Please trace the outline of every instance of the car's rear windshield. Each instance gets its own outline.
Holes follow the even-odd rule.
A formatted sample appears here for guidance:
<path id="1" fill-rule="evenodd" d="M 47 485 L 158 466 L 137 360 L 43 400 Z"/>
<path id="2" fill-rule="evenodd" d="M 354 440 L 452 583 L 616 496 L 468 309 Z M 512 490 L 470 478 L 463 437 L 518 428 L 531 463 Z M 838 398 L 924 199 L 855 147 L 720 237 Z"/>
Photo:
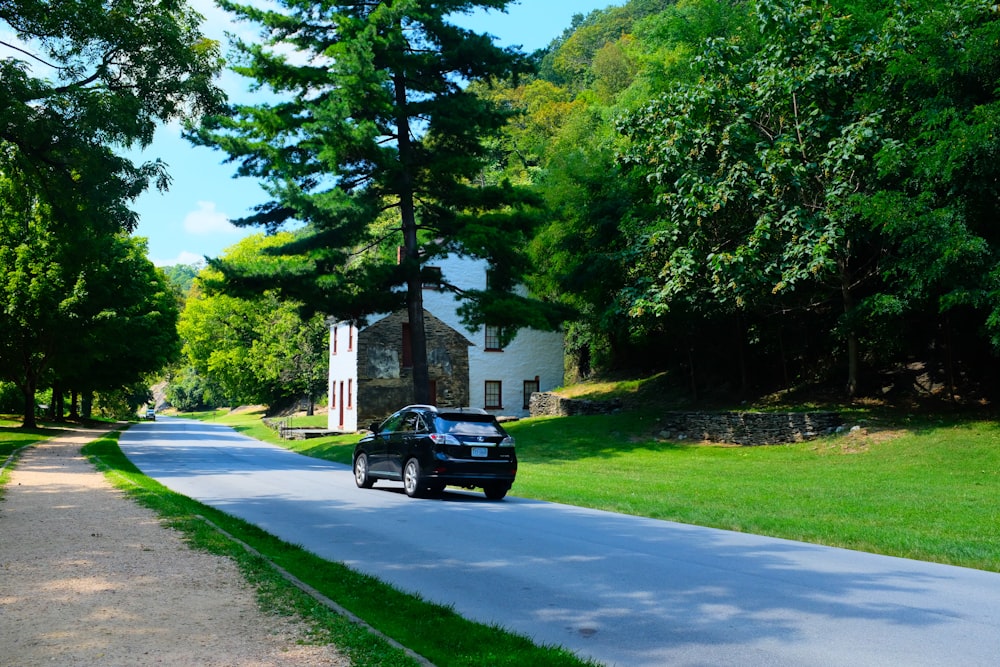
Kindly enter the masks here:
<path id="1" fill-rule="evenodd" d="M 503 431 L 493 419 L 487 416 L 479 419 L 472 417 L 452 418 L 448 416 L 436 418 L 438 432 L 469 436 L 504 436 Z"/>

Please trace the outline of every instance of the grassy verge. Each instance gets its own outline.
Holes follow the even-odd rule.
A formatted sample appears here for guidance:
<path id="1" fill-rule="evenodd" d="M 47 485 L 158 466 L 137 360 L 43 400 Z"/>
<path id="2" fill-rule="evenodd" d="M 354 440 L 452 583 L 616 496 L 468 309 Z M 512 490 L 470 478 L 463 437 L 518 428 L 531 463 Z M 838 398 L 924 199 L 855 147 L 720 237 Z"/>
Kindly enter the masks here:
<path id="1" fill-rule="evenodd" d="M 267 562 L 274 563 L 362 619 L 371 626 L 439 666 L 534 665 L 558 667 L 587 665 L 565 650 L 535 646 L 527 639 L 493 626 L 485 626 L 465 620 L 451 610 L 402 593 L 377 580 L 322 559 L 298 547 L 286 543 L 249 524 L 172 491 L 140 473 L 120 451 L 117 431 L 85 447 L 83 452 L 108 474 L 113 483 L 139 502 L 159 513 L 169 525 L 182 531 L 193 546 L 230 557 L 257 588 L 262 606 L 273 613 L 296 614 L 311 626 L 313 642 L 335 644 L 357 666 L 393 667 L 418 663 L 366 629 L 327 609 L 281 577 Z M 199 518 L 203 517 L 252 547 L 262 556 L 254 556 Z"/>
<path id="2" fill-rule="evenodd" d="M 880 427 L 803 443 L 763 447 L 725 447 L 659 440 L 655 412 L 644 407 L 636 412 L 605 416 L 528 419 L 506 425 L 517 440 L 520 465 L 515 495 L 668 520 L 805 541 L 1000 572 L 1000 429 L 996 422 L 884 416 L 855 412 L 852 417 Z M 259 414 L 246 413 L 217 418 L 248 434 L 315 457 L 349 464 L 356 436 L 341 436 L 303 441 L 282 441 L 259 422 Z M 591 388 L 590 396 L 601 397 L 601 387 Z"/>
<path id="3" fill-rule="evenodd" d="M 24 447 L 36 444 L 58 435 L 60 431 L 56 429 L 43 428 L 27 429 L 20 428 L 21 420 L 17 418 L 0 415 L 0 466 L 2 466 L 14 452 Z M 11 466 L 7 466 L 0 470 L 0 498 L 3 498 L 3 488 L 9 477 Z"/>

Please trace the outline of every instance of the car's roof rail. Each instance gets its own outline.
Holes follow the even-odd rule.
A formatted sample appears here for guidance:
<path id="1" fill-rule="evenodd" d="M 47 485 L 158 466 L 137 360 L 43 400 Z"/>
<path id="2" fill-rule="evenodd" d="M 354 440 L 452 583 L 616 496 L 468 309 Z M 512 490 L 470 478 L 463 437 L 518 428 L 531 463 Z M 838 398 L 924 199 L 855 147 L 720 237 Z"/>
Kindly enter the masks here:
<path id="1" fill-rule="evenodd" d="M 420 404 L 415 404 L 406 406 L 400 410 L 424 410 L 437 413 L 460 414 L 464 414 L 489 415 L 490 413 L 483 409 L 472 407 L 450 407 L 442 408 L 437 406 Z"/>

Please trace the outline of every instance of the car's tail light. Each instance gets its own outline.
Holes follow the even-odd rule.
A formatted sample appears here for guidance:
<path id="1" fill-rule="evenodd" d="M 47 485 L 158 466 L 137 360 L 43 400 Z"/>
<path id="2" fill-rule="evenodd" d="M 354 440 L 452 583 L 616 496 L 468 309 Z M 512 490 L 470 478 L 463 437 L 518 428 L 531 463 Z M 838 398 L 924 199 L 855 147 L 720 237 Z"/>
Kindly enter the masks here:
<path id="1" fill-rule="evenodd" d="M 461 442 L 453 436 L 449 434 L 444 434 L 434 433 L 429 435 L 430 439 L 436 444 L 441 445 L 461 445 Z"/>
<path id="2" fill-rule="evenodd" d="M 499 443 L 501 447 L 502 446 L 511 447 L 515 446 L 515 441 L 513 437 L 508 435 Z"/>

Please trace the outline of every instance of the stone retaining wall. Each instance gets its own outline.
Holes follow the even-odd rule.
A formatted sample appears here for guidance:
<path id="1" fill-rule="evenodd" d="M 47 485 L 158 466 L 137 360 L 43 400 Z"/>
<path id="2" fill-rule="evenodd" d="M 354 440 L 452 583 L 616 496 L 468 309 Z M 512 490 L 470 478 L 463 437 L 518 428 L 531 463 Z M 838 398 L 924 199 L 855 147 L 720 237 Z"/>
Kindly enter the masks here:
<path id="1" fill-rule="evenodd" d="M 761 445 L 803 441 L 835 432 L 843 423 L 839 414 L 831 412 L 788 413 L 740 412 L 670 412 L 663 415 L 657 435 L 663 439 L 707 441 L 745 445 Z M 621 411 L 621 401 L 596 401 L 564 398 L 555 394 L 541 392 L 530 395 L 529 410 L 531 416 L 561 416 L 609 414 Z"/>
<path id="2" fill-rule="evenodd" d="M 563 416 L 609 414 L 621 410 L 622 405 L 620 400 L 604 401 L 593 401 L 582 399 L 573 399 L 561 397 L 555 394 L 543 392 L 536 392 L 531 394 L 529 401 L 529 416 Z"/>
<path id="3" fill-rule="evenodd" d="M 803 441 L 835 432 L 843 423 L 839 414 L 831 412 L 791 413 L 736 412 L 714 413 L 689 412 L 675 412 L 665 414 L 661 422 L 660 437 L 672 440 L 703 440 L 744 445 L 761 445 Z"/>

